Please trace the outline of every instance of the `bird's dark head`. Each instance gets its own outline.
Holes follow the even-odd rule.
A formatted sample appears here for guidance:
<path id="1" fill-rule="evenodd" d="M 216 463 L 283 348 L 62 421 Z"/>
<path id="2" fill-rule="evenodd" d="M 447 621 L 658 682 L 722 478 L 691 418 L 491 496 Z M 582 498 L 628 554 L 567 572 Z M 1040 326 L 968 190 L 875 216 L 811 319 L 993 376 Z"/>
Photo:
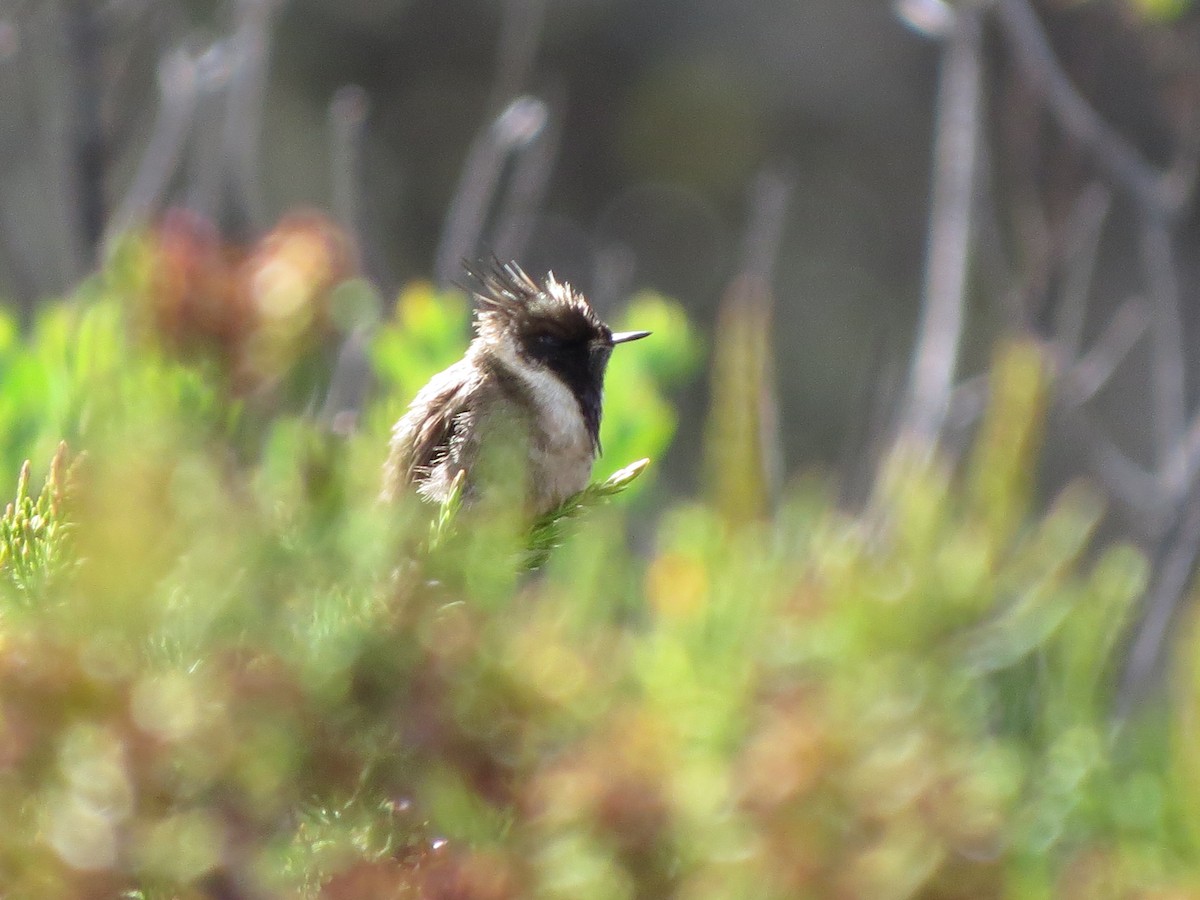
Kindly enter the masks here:
<path id="1" fill-rule="evenodd" d="M 549 374 L 557 378 L 576 398 L 594 441 L 598 441 L 602 386 L 608 361 L 614 345 L 646 337 L 650 332 L 613 333 L 592 308 L 585 296 L 564 282 L 557 281 L 551 272 L 541 285 L 534 281 L 514 262 L 503 264 L 497 260 L 486 272 L 468 272 L 476 283 L 472 290 L 476 300 L 476 346 L 523 373 Z"/>

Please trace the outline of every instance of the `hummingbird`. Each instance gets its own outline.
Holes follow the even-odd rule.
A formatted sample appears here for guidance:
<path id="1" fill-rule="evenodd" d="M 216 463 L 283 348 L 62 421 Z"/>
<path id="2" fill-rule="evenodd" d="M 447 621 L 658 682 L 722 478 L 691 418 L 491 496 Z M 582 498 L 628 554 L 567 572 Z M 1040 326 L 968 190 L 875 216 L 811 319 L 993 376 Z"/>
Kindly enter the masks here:
<path id="1" fill-rule="evenodd" d="M 539 285 L 514 262 L 495 262 L 483 273 L 467 270 L 475 303 L 474 335 L 462 359 L 433 377 L 419 392 L 393 429 L 384 474 L 383 499 L 392 501 L 411 488 L 426 501 L 445 502 L 461 477 L 463 496 L 468 500 L 487 490 L 493 481 L 523 490 L 524 511 L 537 518 L 587 486 L 594 462 L 601 450 L 599 435 L 604 375 L 614 346 L 648 337 L 650 331 L 613 332 L 598 316 L 584 295 L 549 272 Z M 495 456 L 500 446 L 506 447 L 507 456 Z"/>

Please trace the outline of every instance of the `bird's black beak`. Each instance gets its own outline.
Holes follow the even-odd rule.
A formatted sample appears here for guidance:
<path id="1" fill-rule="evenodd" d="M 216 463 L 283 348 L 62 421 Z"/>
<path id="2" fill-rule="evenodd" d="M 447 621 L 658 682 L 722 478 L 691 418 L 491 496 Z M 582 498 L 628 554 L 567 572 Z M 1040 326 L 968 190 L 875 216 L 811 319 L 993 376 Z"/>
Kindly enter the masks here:
<path id="1" fill-rule="evenodd" d="M 630 332 L 613 333 L 612 337 L 612 344 L 614 345 L 642 339 L 650 335 L 651 331 L 634 331 Z"/>

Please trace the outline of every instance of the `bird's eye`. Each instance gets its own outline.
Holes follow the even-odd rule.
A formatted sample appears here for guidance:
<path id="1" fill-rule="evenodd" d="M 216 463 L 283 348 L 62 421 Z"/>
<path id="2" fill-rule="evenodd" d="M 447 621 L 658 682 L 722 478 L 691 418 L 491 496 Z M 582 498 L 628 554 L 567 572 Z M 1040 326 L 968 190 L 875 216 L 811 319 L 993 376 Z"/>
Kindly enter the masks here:
<path id="1" fill-rule="evenodd" d="M 554 335 L 549 333 L 540 333 L 534 336 L 534 345 L 540 352 L 547 353 L 551 353 L 556 352 L 561 349 L 563 345 L 561 339 Z"/>

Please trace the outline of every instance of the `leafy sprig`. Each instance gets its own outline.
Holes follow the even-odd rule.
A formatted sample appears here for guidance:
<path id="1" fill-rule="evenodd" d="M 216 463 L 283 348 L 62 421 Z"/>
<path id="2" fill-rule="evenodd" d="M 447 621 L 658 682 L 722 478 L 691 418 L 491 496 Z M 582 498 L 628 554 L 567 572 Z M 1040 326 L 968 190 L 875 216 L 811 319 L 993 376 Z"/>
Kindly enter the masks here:
<path id="1" fill-rule="evenodd" d="M 7 504 L 0 522 L 0 572 L 21 596 L 29 597 L 38 592 L 63 566 L 69 558 L 68 543 L 70 527 L 64 513 L 67 487 L 72 472 L 67 445 L 63 442 L 59 444 L 42 489 L 35 497 L 30 491 L 32 464 L 27 459 L 21 467 L 14 500 Z"/>
<path id="2" fill-rule="evenodd" d="M 540 568 L 545 564 L 554 548 L 562 543 L 572 522 L 588 510 L 604 504 L 630 487 L 645 472 L 651 461 L 647 458 L 643 458 L 620 469 L 604 481 L 593 483 L 538 519 L 530 530 L 524 564 L 527 569 L 532 571 Z"/>

